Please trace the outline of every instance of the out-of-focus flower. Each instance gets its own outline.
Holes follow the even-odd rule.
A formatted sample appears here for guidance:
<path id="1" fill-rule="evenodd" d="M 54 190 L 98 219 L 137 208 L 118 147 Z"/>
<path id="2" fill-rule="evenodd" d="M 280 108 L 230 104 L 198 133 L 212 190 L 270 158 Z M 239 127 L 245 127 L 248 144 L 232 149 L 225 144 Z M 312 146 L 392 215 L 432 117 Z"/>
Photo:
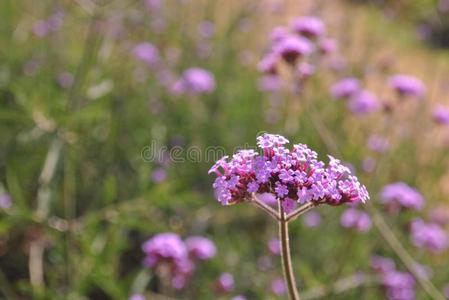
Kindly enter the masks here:
<path id="1" fill-rule="evenodd" d="M 283 279 L 281 278 L 277 278 L 273 280 L 270 285 L 270 289 L 273 294 L 277 296 L 281 296 L 285 294 L 286 292 L 286 287 Z"/>
<path id="2" fill-rule="evenodd" d="M 156 169 L 152 172 L 151 179 L 152 177 L 153 182 L 158 183 L 164 182 L 166 180 L 167 176 L 166 170 L 164 168 L 160 167 Z"/>
<path id="3" fill-rule="evenodd" d="M 241 295 L 236 295 L 238 296 L 234 296 L 234 297 L 230 299 L 233 300 L 247 300 L 247 298 L 245 296 Z"/>
<path id="4" fill-rule="evenodd" d="M 279 59 L 279 55 L 276 53 L 270 53 L 266 55 L 265 55 L 259 63 L 258 66 L 258 70 L 263 73 L 274 75 L 278 74 L 277 73 L 277 66 Z"/>
<path id="5" fill-rule="evenodd" d="M 449 238 L 447 234 L 443 228 L 439 225 L 435 223 L 426 223 L 421 219 L 419 218 L 412 221 L 411 226 L 411 238 L 414 245 L 420 248 L 425 248 L 434 253 L 441 253 L 449 247 Z"/>
<path id="6" fill-rule="evenodd" d="M 370 198 L 365 187 L 359 183 L 358 179 L 352 175 L 349 169 L 338 160 L 330 156 L 328 165 L 318 159 L 317 153 L 309 148 L 304 144 L 297 144 L 290 150 L 283 146 L 289 142 L 284 136 L 269 134 L 265 134 L 257 138 L 258 145 L 263 151 L 263 156 L 253 150 L 241 150 L 236 153 L 229 162 L 227 156 L 217 161 L 215 165 L 209 170 L 209 174 L 214 173 L 217 177 L 213 185 L 218 201 L 224 205 L 236 204 L 251 199 L 251 194 L 270 193 L 277 196 L 281 202 L 296 201 L 302 204 L 312 201 L 334 205 L 363 202 Z"/>
<path id="7" fill-rule="evenodd" d="M 149 12 L 155 13 L 161 10 L 161 9 L 163 5 L 163 0 L 145 0 L 145 3 L 146 7 L 151 11 Z"/>
<path id="8" fill-rule="evenodd" d="M 265 272 L 266 271 L 272 268 L 273 266 L 272 258 L 270 256 L 266 255 L 262 256 L 260 256 L 257 261 L 257 265 L 259 269 L 260 270 Z"/>
<path id="9" fill-rule="evenodd" d="M 362 170 L 365 172 L 370 173 L 374 171 L 376 167 L 376 160 L 372 157 L 365 157 L 362 162 Z"/>
<path id="10" fill-rule="evenodd" d="M 386 294 L 389 300 L 415 300 L 415 293 L 414 288 L 415 284 L 415 280 L 412 275 L 406 272 L 402 272 L 394 270 L 385 273 L 382 277 L 382 283 L 386 290 Z"/>
<path id="11" fill-rule="evenodd" d="M 63 23 L 64 13 L 63 11 L 58 11 L 45 20 L 39 20 L 34 23 L 32 27 L 32 31 L 36 36 L 41 38 L 46 36 L 51 33 L 59 30 Z"/>
<path id="12" fill-rule="evenodd" d="M 215 25 L 213 22 L 209 21 L 202 21 L 198 26 L 198 31 L 199 35 L 203 38 L 210 38 L 214 35 L 215 31 Z"/>
<path id="13" fill-rule="evenodd" d="M 158 49 L 152 44 L 147 42 L 143 42 L 135 46 L 133 50 L 133 53 L 136 58 L 147 63 L 151 66 L 152 66 L 156 65 L 159 61 L 160 58 Z"/>
<path id="14" fill-rule="evenodd" d="M 70 88 L 73 85 L 74 81 L 74 77 L 71 73 L 67 72 L 62 72 L 57 75 L 57 81 L 60 87 L 66 89 Z"/>
<path id="15" fill-rule="evenodd" d="M 388 210 L 392 212 L 398 212 L 401 208 L 405 208 L 415 210 L 421 210 L 424 204 L 424 199 L 422 195 L 415 189 L 402 182 L 397 182 L 384 186 L 380 194 L 381 202 L 384 203 Z"/>
<path id="16" fill-rule="evenodd" d="M 415 97 L 419 99 L 423 97 L 426 93 L 426 89 L 422 81 L 412 76 L 404 75 L 397 75 L 390 77 L 389 82 L 390 86 L 401 96 L 410 96 Z"/>
<path id="17" fill-rule="evenodd" d="M 435 122 L 436 123 L 442 125 L 449 125 L 449 107 L 438 105 L 433 111 L 432 115 Z"/>
<path id="18" fill-rule="evenodd" d="M 12 205 L 12 201 L 10 196 L 11 195 L 3 193 L 5 194 L 0 194 L 0 208 L 5 209 L 9 209 Z"/>
<path id="19" fill-rule="evenodd" d="M 135 295 L 131 295 L 129 299 L 130 300 L 146 300 L 145 296 L 141 294 L 133 294 Z"/>
<path id="20" fill-rule="evenodd" d="M 216 86 L 215 79 L 212 73 L 203 69 L 199 68 L 191 68 L 184 71 L 182 76 L 175 84 L 174 91 L 178 93 L 186 93 L 194 95 L 205 93 L 209 93 L 214 91 Z"/>
<path id="21" fill-rule="evenodd" d="M 276 255 L 280 255 L 281 251 L 280 242 L 280 240 L 276 238 L 273 238 L 269 240 L 268 244 L 268 248 L 271 254 Z"/>
<path id="22" fill-rule="evenodd" d="M 273 28 L 270 34 L 270 38 L 272 43 L 277 43 L 279 42 L 288 36 L 289 36 L 289 29 L 283 26 L 278 26 Z"/>
<path id="23" fill-rule="evenodd" d="M 355 114 L 360 115 L 365 115 L 371 113 L 376 112 L 380 110 L 381 106 L 376 96 L 372 93 L 366 90 L 362 90 L 354 94 L 349 100 L 348 105 L 349 110 Z"/>
<path id="24" fill-rule="evenodd" d="M 305 79 L 311 76 L 315 73 L 316 69 L 317 68 L 313 65 L 305 62 L 301 62 L 303 63 L 298 64 L 298 69 L 297 67 L 299 77 L 302 79 Z"/>
<path id="25" fill-rule="evenodd" d="M 258 80 L 258 87 L 260 91 L 267 92 L 274 92 L 279 91 L 282 87 L 282 81 L 280 77 L 276 75 L 265 75 Z"/>
<path id="26" fill-rule="evenodd" d="M 229 273 L 222 273 L 219 277 L 216 282 L 216 291 L 219 293 L 227 293 L 231 292 L 234 288 L 234 277 Z"/>
<path id="27" fill-rule="evenodd" d="M 291 26 L 292 30 L 299 34 L 303 35 L 309 38 L 316 38 L 323 35 L 325 31 L 325 26 L 321 19 L 317 17 L 311 16 L 302 16 L 304 17 L 299 17 L 294 19 L 291 24 Z"/>
<path id="28" fill-rule="evenodd" d="M 348 208 L 342 215 L 340 221 L 341 225 L 346 228 L 352 228 L 356 230 L 361 232 L 365 232 L 369 230 L 371 228 L 372 224 L 371 218 L 370 218 L 368 214 L 362 211 L 358 210 L 354 208 Z"/>
<path id="29" fill-rule="evenodd" d="M 385 273 L 395 270 L 396 267 L 394 262 L 392 259 L 383 257 L 381 256 L 373 256 L 371 259 L 371 267 L 378 273 L 384 274 Z"/>
<path id="30" fill-rule="evenodd" d="M 266 204 L 273 206 L 277 205 L 277 201 L 275 195 L 271 193 L 261 193 L 256 195 L 258 199 Z"/>
<path id="31" fill-rule="evenodd" d="M 286 37 L 274 45 L 274 52 L 279 54 L 287 63 L 292 64 L 296 62 L 298 58 L 308 55 L 313 52 L 313 46 L 310 41 L 304 38 L 296 36 L 291 35 Z"/>
<path id="32" fill-rule="evenodd" d="M 341 80 L 336 83 L 331 87 L 330 92 L 333 98 L 336 99 L 347 99 L 356 94 L 360 89 L 360 81 L 357 79 L 353 77 L 348 77 Z"/>
<path id="33" fill-rule="evenodd" d="M 210 259 L 216 255 L 216 249 L 215 245 L 211 240 L 201 236 L 194 236 L 187 238 L 185 241 L 190 257 L 197 259 L 203 260 L 207 260 Z"/>
<path id="34" fill-rule="evenodd" d="M 437 223 L 441 225 L 444 225 L 449 224 L 449 207 L 444 206 L 440 206 L 433 209 L 429 212 L 429 218 L 432 222 Z"/>
<path id="35" fill-rule="evenodd" d="M 302 216 L 303 223 L 306 227 L 313 228 L 318 227 L 321 223 L 321 217 L 319 213 L 315 211 L 310 211 L 306 213 Z"/>
<path id="36" fill-rule="evenodd" d="M 443 289 L 443 293 L 445 297 L 449 299 L 449 284 L 446 284 Z"/>
<path id="37" fill-rule="evenodd" d="M 332 53 L 336 51 L 337 49 L 337 43 L 334 39 L 326 38 L 319 41 L 319 46 L 318 46 L 321 53 L 327 55 Z"/>
<path id="38" fill-rule="evenodd" d="M 390 144 L 388 139 L 384 137 L 377 135 L 372 135 L 370 136 L 369 137 L 367 143 L 369 149 L 376 152 L 381 152 L 379 153 L 385 152 L 390 148 Z"/>

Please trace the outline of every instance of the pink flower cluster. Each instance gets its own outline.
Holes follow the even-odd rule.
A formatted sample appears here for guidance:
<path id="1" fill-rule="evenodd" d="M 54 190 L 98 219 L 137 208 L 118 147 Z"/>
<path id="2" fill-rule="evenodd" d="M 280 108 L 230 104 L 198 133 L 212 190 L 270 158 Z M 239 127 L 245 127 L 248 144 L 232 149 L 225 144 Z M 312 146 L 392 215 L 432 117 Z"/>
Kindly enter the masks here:
<path id="1" fill-rule="evenodd" d="M 160 233 L 149 239 L 142 245 L 142 249 L 146 256 L 144 261 L 144 265 L 153 269 L 157 272 L 162 269 L 167 270 L 170 275 L 172 286 L 177 289 L 181 289 L 185 287 L 188 280 L 195 270 L 195 263 L 199 260 L 208 260 L 216 255 L 216 248 L 213 242 L 205 237 L 197 236 L 190 237 L 183 241 L 176 233 Z"/>
<path id="2" fill-rule="evenodd" d="M 265 134 L 257 138 L 257 144 L 264 151 L 262 155 L 253 150 L 240 150 L 228 161 L 227 155 L 215 163 L 208 173 L 215 173 L 217 177 L 213 185 L 217 199 L 221 204 L 226 205 L 240 203 L 250 199 L 252 193 L 272 193 L 286 205 L 295 202 L 302 204 L 313 201 L 333 205 L 339 205 L 345 203 L 353 203 L 364 202 L 369 199 L 367 190 L 350 171 L 340 161 L 330 156 L 328 165 L 318 159 L 317 153 L 309 148 L 304 144 L 295 144 L 291 150 L 284 146 L 290 142 L 283 136 L 271 134 Z"/>

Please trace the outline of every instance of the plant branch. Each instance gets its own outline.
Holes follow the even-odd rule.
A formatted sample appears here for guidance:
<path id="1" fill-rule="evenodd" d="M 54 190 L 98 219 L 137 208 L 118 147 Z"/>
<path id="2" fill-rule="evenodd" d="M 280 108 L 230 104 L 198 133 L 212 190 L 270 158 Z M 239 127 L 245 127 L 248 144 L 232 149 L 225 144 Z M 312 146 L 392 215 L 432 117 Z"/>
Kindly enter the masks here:
<path id="1" fill-rule="evenodd" d="M 280 217 L 278 212 L 277 212 L 272 208 L 263 202 L 258 199 L 254 193 L 252 194 L 251 203 L 258 207 L 269 214 L 271 217 L 278 221 L 280 221 Z"/>
<path id="2" fill-rule="evenodd" d="M 301 300 L 297 289 L 295 278 L 293 271 L 290 250 L 288 228 L 288 223 L 286 219 L 286 215 L 284 209 L 282 205 L 281 200 L 278 200 L 278 205 L 280 217 L 279 224 L 279 237 L 281 245 L 281 255 L 282 265 L 284 276 L 285 281 L 287 285 L 288 292 L 290 300 Z"/>

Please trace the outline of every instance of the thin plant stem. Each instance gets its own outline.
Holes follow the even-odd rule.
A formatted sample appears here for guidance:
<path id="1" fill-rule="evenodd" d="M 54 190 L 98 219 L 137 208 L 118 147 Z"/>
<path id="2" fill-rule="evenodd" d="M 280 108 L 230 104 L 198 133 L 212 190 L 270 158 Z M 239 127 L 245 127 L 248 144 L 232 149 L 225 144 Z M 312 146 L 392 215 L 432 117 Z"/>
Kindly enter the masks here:
<path id="1" fill-rule="evenodd" d="M 280 216 L 279 225 L 279 237 L 281 245 L 281 256 L 284 279 L 287 285 L 288 292 L 290 300 L 300 300 L 300 297 L 297 288 L 292 266 L 292 262 L 291 258 L 289 241 L 288 224 L 285 212 L 280 200 L 278 200 L 278 204 Z"/>
<path id="2" fill-rule="evenodd" d="M 286 216 L 286 222 L 289 222 L 294 220 L 300 216 L 301 215 L 307 212 L 320 204 L 319 202 L 309 202 L 301 206 Z"/>
<path id="3" fill-rule="evenodd" d="M 251 203 L 258 207 L 269 214 L 269 215 L 275 219 L 275 220 L 280 221 L 280 217 L 278 212 L 277 212 L 272 208 L 258 199 L 254 193 L 252 195 Z"/>

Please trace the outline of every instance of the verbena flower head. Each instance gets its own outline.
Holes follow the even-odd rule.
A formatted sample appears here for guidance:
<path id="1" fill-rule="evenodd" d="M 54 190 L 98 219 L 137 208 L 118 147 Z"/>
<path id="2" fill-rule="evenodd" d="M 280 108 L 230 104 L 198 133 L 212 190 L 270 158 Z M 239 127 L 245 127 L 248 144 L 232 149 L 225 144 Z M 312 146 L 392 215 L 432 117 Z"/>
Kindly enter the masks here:
<path id="1" fill-rule="evenodd" d="M 421 210 L 425 202 L 423 196 L 415 189 L 402 182 L 397 182 L 384 186 L 380 194 L 380 198 L 382 202 L 386 205 L 387 209 L 393 212 L 398 212 L 401 208 L 405 208 L 415 210 Z"/>
<path id="2" fill-rule="evenodd" d="M 277 296 L 281 296 L 285 294 L 287 290 L 284 280 L 281 278 L 277 278 L 273 280 L 270 285 L 270 289 L 273 294 Z"/>
<path id="3" fill-rule="evenodd" d="M 425 248 L 434 253 L 439 253 L 445 251 L 449 246 L 449 238 L 447 234 L 443 228 L 439 225 L 435 223 L 427 223 L 422 220 L 418 218 L 411 222 L 411 238 L 414 245 L 420 248 Z"/>
<path id="4" fill-rule="evenodd" d="M 194 236 L 187 238 L 185 241 L 190 257 L 202 260 L 207 260 L 215 256 L 216 254 L 216 248 L 214 243 L 210 240 L 204 237 L 200 236 Z"/>
<path id="5" fill-rule="evenodd" d="M 321 19 L 317 17 L 311 16 L 302 16 L 304 17 L 299 17 L 294 19 L 291 24 L 291 28 L 297 33 L 305 36 L 309 38 L 315 38 L 321 36 L 325 33 L 325 26 Z"/>
<path id="6" fill-rule="evenodd" d="M 425 94 L 426 90 L 425 86 L 422 81 L 412 76 L 404 75 L 397 75 L 390 77 L 389 82 L 390 86 L 401 96 L 410 96 L 418 98 L 422 98 Z"/>
<path id="7" fill-rule="evenodd" d="M 415 300 L 415 292 L 414 287 L 416 283 L 412 275 L 406 272 L 401 272 L 396 270 L 392 270 L 382 275 L 382 283 L 386 290 L 386 294 L 389 300 Z"/>
<path id="8" fill-rule="evenodd" d="M 331 87 L 330 92 L 333 98 L 336 99 L 348 99 L 359 91 L 361 87 L 360 86 L 360 81 L 357 79 L 353 77 L 349 77 L 342 79 L 336 83 Z"/>
<path id="9" fill-rule="evenodd" d="M 343 227 L 347 228 L 351 228 L 361 232 L 365 232 L 369 230 L 372 226 L 372 222 L 370 216 L 366 213 L 362 211 L 358 210 L 354 208 L 350 208 L 346 210 L 345 211 L 340 218 L 340 222 Z"/>
<path id="10" fill-rule="evenodd" d="M 353 95 L 348 103 L 349 110 L 355 114 L 360 115 L 365 115 L 371 113 L 376 112 L 380 110 L 381 106 L 376 96 L 371 92 L 364 90 L 358 92 Z"/>
<path id="11" fill-rule="evenodd" d="M 133 52 L 135 57 L 140 60 L 150 65 L 154 65 L 158 63 L 160 58 L 158 49 L 152 44 L 147 42 L 143 42 L 135 46 Z"/>
<path id="12" fill-rule="evenodd" d="M 272 134 L 265 134 L 257 138 L 257 144 L 264 153 L 260 154 L 253 150 L 240 150 L 230 158 L 226 156 L 216 162 L 208 172 L 218 175 L 213 185 L 217 199 L 221 204 L 226 205 L 240 203 L 250 199 L 252 193 L 270 193 L 274 195 L 284 204 L 292 201 L 302 204 L 309 202 L 325 203 L 332 205 L 339 205 L 345 203 L 353 203 L 364 202 L 369 199 L 367 190 L 350 171 L 340 161 L 330 156 L 328 165 L 318 159 L 317 153 L 309 148 L 304 144 L 295 144 L 291 149 L 285 148 L 289 141 L 283 136 Z"/>
<path id="13" fill-rule="evenodd" d="M 216 282 L 216 291 L 220 293 L 226 293 L 231 292 L 234 288 L 235 283 L 234 282 L 234 278 L 232 274 L 228 273 L 222 273 L 219 277 Z"/>
<path id="14" fill-rule="evenodd" d="M 442 125 L 449 125 L 449 107 L 438 105 L 433 111 L 432 115 L 435 122 L 436 123 Z"/>
<path id="15" fill-rule="evenodd" d="M 174 87 L 174 91 L 178 93 L 186 93 L 194 95 L 205 93 L 209 93 L 215 90 L 216 83 L 213 74 L 203 69 L 199 68 L 190 68 L 185 71 L 180 79 L 176 82 Z"/>
<path id="16" fill-rule="evenodd" d="M 274 46 L 274 52 L 284 59 L 286 62 L 291 64 L 295 63 L 297 59 L 303 56 L 309 55 L 313 50 L 313 46 L 310 41 L 305 38 L 300 37 L 292 35 L 284 38 L 280 41 Z"/>

